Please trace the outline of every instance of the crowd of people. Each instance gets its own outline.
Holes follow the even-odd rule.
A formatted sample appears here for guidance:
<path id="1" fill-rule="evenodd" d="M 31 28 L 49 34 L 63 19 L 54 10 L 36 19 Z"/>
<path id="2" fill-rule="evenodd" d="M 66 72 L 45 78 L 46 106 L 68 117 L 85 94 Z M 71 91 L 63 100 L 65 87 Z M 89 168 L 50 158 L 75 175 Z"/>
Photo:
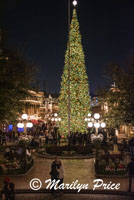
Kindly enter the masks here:
<path id="1" fill-rule="evenodd" d="M 38 139 L 39 144 L 43 143 L 44 142 L 46 144 L 58 144 L 60 145 L 61 136 L 59 132 L 57 127 L 52 125 L 51 123 L 47 124 L 44 123 L 39 126 L 35 126 L 31 129 L 27 129 L 27 134 L 20 130 L 14 131 L 6 131 L 4 132 L 0 131 L 0 145 L 3 146 L 8 144 L 9 143 L 18 143 L 20 139 L 24 136 L 27 136 L 31 143 L 32 138 L 36 138 L 36 142 Z"/>
<path id="2" fill-rule="evenodd" d="M 42 124 L 42 126 L 37 127 L 31 131 L 32 130 L 28 130 L 27 135 L 30 135 L 32 138 L 30 142 L 30 146 L 37 149 L 42 142 L 42 137 L 44 137 L 44 144 L 53 144 L 60 145 L 61 141 L 61 136 L 59 132 L 57 127 L 53 127 L 51 124 L 47 125 L 48 124 Z M 123 149 L 125 149 L 125 147 L 128 147 L 130 151 L 130 155 L 131 159 L 130 163 L 128 165 L 129 179 L 129 190 L 127 191 L 131 191 L 134 184 L 133 182 L 134 176 L 134 137 L 129 140 L 130 141 L 123 140 Z M 80 133 L 71 133 L 68 137 L 68 145 L 80 145 L 85 146 L 91 144 L 91 136 L 94 132 L 87 131 L 89 132 L 84 134 Z M 51 168 L 50 175 L 52 180 L 60 180 L 59 184 L 63 183 L 64 175 L 64 171 L 62 162 L 56 157 L 51 166 Z M 20 137 L 24 134 L 20 132 L 9 131 L 5 133 L 5 132 L 0 131 L 0 145 L 4 145 L 8 144 L 8 142 L 14 143 L 18 142 Z M 13 156 L 11 155 L 22 155 L 22 152 L 23 153 L 21 148 L 17 149 L 17 151 L 11 150 L 8 146 L 5 150 L 4 154 L 5 158 L 9 158 L 10 160 Z M 103 131 L 103 132 L 100 133 L 103 134 L 103 140 L 102 144 L 106 146 L 108 142 L 107 137 L 107 133 Z M 113 144 L 118 144 L 118 140 L 116 136 L 112 136 L 114 137 L 111 137 L 111 142 L 112 140 Z M 7 184 L 5 181 L 5 189 L 6 187 L 8 191 L 9 189 L 9 195 L 11 189 L 9 183 Z M 54 194 L 54 190 L 52 190 L 52 194 Z M 29 154 L 28 150 L 27 149 L 27 154 Z"/>

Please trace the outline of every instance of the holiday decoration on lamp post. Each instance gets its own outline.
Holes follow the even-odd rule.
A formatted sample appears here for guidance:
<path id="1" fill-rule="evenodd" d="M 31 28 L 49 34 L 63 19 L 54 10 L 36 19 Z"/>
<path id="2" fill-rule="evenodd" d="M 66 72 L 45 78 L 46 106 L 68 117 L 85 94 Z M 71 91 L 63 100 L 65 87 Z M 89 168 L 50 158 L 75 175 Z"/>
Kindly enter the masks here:
<path id="1" fill-rule="evenodd" d="M 59 125 L 59 130 L 61 134 L 68 134 L 68 112 L 70 112 L 70 131 L 73 132 L 79 132 L 83 133 L 87 131 L 87 125 L 84 121 L 85 116 L 90 112 L 90 99 L 89 90 L 88 79 L 86 71 L 85 62 L 85 58 L 81 42 L 81 35 L 79 29 L 79 23 L 77 17 L 76 9 L 74 7 L 73 14 L 73 15 L 70 28 L 69 38 L 69 42 L 67 46 L 67 50 L 65 56 L 65 63 L 63 72 L 62 77 L 60 94 L 59 101 L 59 114 L 62 119 L 62 120 Z M 68 95 L 70 96 L 69 101 L 68 100 Z M 68 66 L 68 59 L 70 60 Z M 68 104 L 70 107 L 70 109 L 68 109 Z M 68 72 L 68 68 L 69 66 L 69 70 Z M 69 88 L 70 90 L 67 89 Z"/>

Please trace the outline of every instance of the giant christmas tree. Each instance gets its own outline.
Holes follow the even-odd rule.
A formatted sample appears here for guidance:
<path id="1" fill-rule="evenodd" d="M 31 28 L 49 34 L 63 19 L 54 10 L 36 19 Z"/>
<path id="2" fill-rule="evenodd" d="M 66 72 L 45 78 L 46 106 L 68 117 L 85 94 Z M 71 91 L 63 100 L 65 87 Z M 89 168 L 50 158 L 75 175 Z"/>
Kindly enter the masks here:
<path id="1" fill-rule="evenodd" d="M 87 123 L 85 122 L 85 118 L 90 111 L 90 100 L 89 91 L 88 78 L 86 73 L 85 62 L 85 58 L 81 42 L 81 35 L 79 29 L 79 23 L 77 18 L 76 9 L 73 10 L 73 15 L 71 23 L 70 28 L 69 40 L 66 53 L 65 56 L 65 63 L 62 78 L 61 84 L 61 88 L 59 100 L 59 115 L 61 119 L 61 120 L 59 124 L 59 130 L 61 134 L 67 134 L 68 132 L 68 88 L 70 85 L 70 131 L 73 132 L 80 132 L 82 133 L 86 132 L 87 128 Z M 68 67 L 70 67 L 70 77 L 68 74 Z M 67 77 L 69 76 L 70 78 Z"/>

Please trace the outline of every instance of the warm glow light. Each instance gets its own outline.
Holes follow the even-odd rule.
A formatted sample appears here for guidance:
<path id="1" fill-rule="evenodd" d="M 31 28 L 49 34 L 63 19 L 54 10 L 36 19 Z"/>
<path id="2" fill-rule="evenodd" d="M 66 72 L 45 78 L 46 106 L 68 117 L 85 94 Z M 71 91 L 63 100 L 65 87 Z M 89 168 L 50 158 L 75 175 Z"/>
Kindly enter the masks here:
<path id="1" fill-rule="evenodd" d="M 56 117 L 59 115 L 56 113 L 53 115 Z"/>
<path id="2" fill-rule="evenodd" d="M 55 121 L 58 121 L 57 117 L 56 119 L 55 117 Z"/>
<path id="3" fill-rule="evenodd" d="M 34 125 L 30 122 L 29 121 L 26 125 L 27 128 L 32 128 L 33 126 Z"/>
<path id="4" fill-rule="evenodd" d="M 59 121 L 61 121 L 61 118 L 58 118 Z"/>
<path id="5" fill-rule="evenodd" d="M 101 124 L 101 128 L 105 128 L 106 127 L 106 123 L 102 122 Z"/>
<path id="6" fill-rule="evenodd" d="M 18 123 L 17 126 L 19 128 L 24 128 L 24 124 L 22 123 Z"/>
<path id="7" fill-rule="evenodd" d="M 51 121 L 54 121 L 54 118 L 52 118 Z"/>
<path id="8" fill-rule="evenodd" d="M 91 122 L 89 122 L 88 125 L 89 128 L 93 127 L 93 123 Z"/>
<path id="9" fill-rule="evenodd" d="M 101 127 L 100 126 L 100 123 L 94 123 L 94 127 L 97 128 Z"/>
<path id="10" fill-rule="evenodd" d="M 100 114 L 99 113 L 95 113 L 94 116 L 95 119 L 99 119 L 100 118 Z"/>
<path id="11" fill-rule="evenodd" d="M 91 113 L 90 114 L 89 112 L 88 117 L 91 117 Z"/>
<path id="12" fill-rule="evenodd" d="M 77 5 L 77 1 L 75 0 L 73 2 L 74 7 L 75 6 Z"/>
<path id="13" fill-rule="evenodd" d="M 28 115 L 26 114 L 22 114 L 22 118 L 23 120 L 27 120 L 28 119 Z"/>
<path id="14" fill-rule="evenodd" d="M 85 121 L 88 121 L 87 117 L 86 119 L 85 117 Z"/>

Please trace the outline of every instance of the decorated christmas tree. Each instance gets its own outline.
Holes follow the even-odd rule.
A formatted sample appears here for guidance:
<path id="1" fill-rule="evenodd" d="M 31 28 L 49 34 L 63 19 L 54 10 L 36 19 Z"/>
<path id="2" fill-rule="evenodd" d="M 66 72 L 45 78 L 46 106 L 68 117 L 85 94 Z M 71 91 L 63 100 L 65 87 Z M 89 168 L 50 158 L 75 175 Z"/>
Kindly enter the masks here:
<path id="1" fill-rule="evenodd" d="M 59 101 L 59 115 L 61 119 L 59 123 L 59 130 L 61 134 L 67 134 L 68 132 L 68 89 L 70 86 L 70 131 L 73 132 L 79 132 L 83 133 L 87 131 L 87 122 L 85 122 L 85 118 L 90 111 L 90 98 L 89 91 L 88 78 L 86 72 L 85 62 L 85 58 L 81 42 L 81 35 L 79 29 L 79 23 L 77 17 L 76 9 L 73 10 L 73 15 L 70 27 L 69 41 L 68 43 L 66 52 L 65 57 L 65 62 L 61 83 L 61 87 Z M 70 66 L 70 77 L 69 75 L 69 71 L 68 69 Z"/>

